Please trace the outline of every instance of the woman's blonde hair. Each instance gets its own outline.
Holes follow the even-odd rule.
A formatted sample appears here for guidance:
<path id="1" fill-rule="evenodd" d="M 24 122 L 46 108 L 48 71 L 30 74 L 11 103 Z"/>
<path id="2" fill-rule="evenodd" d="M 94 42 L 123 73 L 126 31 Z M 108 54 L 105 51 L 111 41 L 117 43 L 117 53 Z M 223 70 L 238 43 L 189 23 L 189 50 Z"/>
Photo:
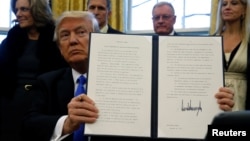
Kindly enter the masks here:
<path id="1" fill-rule="evenodd" d="M 245 15 L 242 15 L 241 24 L 241 32 L 243 39 L 242 37 L 242 42 L 241 44 L 245 46 L 247 46 L 248 42 L 249 42 L 250 26 L 250 0 L 240 0 L 240 1 L 244 6 L 246 10 L 245 13 L 246 11 Z M 221 9 L 223 1 L 224 0 L 219 0 L 218 6 L 217 17 L 216 29 L 214 35 L 219 35 L 224 31 L 225 27 L 225 23 L 222 18 L 221 13 Z"/>

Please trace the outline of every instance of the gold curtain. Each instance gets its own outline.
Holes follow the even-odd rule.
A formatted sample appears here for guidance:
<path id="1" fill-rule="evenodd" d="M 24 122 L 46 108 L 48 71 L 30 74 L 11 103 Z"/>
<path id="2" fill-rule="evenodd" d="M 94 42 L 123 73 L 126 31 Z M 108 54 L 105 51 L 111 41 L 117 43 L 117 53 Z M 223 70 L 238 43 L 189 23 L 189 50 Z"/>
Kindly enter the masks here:
<path id="1" fill-rule="evenodd" d="M 211 3 L 212 1 L 211 8 L 211 18 L 210 25 L 210 29 L 209 33 L 212 34 L 215 32 L 216 28 L 217 14 L 218 4 L 219 0 L 212 0 Z"/>
<path id="2" fill-rule="evenodd" d="M 54 16 L 54 18 L 57 18 L 63 11 L 76 10 L 85 10 L 86 8 L 86 0 L 51 0 L 52 2 L 52 9 Z"/>
<path id="3" fill-rule="evenodd" d="M 52 0 L 52 9 L 54 16 L 54 18 L 57 18 L 63 11 L 70 10 L 87 10 L 87 3 L 86 5 L 87 0 Z M 123 31 L 123 0 L 111 0 L 112 4 L 112 15 L 109 20 L 109 23 L 112 27 L 121 31 Z"/>
<path id="4" fill-rule="evenodd" d="M 125 30 L 123 28 L 123 19 L 124 21 L 123 14 L 124 16 L 123 10 L 124 0 L 111 0 L 112 4 L 112 12 L 111 16 L 109 20 L 109 24 L 114 28 L 120 31 L 121 31 Z"/>

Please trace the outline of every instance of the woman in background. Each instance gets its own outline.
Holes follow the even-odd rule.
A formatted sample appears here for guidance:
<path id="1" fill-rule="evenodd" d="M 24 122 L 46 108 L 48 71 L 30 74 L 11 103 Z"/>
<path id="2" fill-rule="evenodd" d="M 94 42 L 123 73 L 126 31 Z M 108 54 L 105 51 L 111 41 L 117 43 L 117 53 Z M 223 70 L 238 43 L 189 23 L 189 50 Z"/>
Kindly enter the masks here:
<path id="1" fill-rule="evenodd" d="M 7 37 L 2 42 L 0 48 L 0 69 L 1 111 L 1 135 L 0 133 L 1 140 L 9 141 L 17 141 L 21 140 L 21 130 L 23 114 L 24 114 L 30 105 L 30 96 L 29 92 L 37 76 L 43 73 L 67 66 L 60 54 L 59 50 L 53 40 L 54 30 L 54 22 L 48 0 L 11 0 L 11 7 L 13 12 L 16 16 L 16 20 L 17 24 L 9 30 Z"/>
<path id="2" fill-rule="evenodd" d="M 250 96 L 249 94 L 250 86 L 248 82 L 250 82 L 249 76 L 250 70 L 250 52 L 249 48 L 250 46 L 249 42 L 250 26 L 250 0 L 220 0 L 218 7 L 218 18 L 217 27 L 215 35 L 220 35 L 223 37 L 224 57 L 225 86 L 228 87 L 234 91 L 234 99 L 235 103 L 232 110 L 234 111 L 245 110 L 250 109 L 250 104 L 249 100 Z"/>

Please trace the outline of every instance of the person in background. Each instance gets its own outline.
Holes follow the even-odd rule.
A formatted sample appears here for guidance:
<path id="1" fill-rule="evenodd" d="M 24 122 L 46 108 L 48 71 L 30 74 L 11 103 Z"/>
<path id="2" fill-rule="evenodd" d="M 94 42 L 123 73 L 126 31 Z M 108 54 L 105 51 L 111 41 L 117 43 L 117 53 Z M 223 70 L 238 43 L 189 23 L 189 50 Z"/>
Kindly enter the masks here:
<path id="1" fill-rule="evenodd" d="M 43 73 L 67 66 L 67 64 L 62 57 L 56 44 L 53 40 L 54 27 L 54 23 L 50 7 L 49 6 L 47 0 L 11 0 L 11 8 L 16 17 L 15 24 L 9 31 L 6 38 L 2 42 L 0 48 L 0 72 L 1 106 L 0 113 L 1 111 L 0 136 L 1 140 L 8 141 L 21 141 L 21 129 L 22 119 L 25 112 L 31 104 L 30 93 L 29 93 L 37 76 Z"/>
<path id="2" fill-rule="evenodd" d="M 171 3 L 167 2 L 160 2 L 156 4 L 153 7 L 152 13 L 152 17 L 154 32 L 159 35 L 179 35 L 175 32 L 174 28 L 174 25 L 176 21 L 176 17 L 174 8 Z"/>
<path id="3" fill-rule="evenodd" d="M 111 8 L 111 1 L 109 0 L 88 0 L 87 3 L 87 7 L 88 11 L 92 12 L 95 16 L 98 21 L 100 30 L 103 33 L 122 33 L 122 32 L 115 29 L 111 27 L 108 23 L 108 21 L 112 13 Z"/>
<path id="4" fill-rule="evenodd" d="M 225 82 L 225 86 L 233 90 L 234 92 L 234 99 L 235 105 L 234 103 L 233 111 L 246 110 L 250 110 L 250 83 L 247 81 L 250 81 L 250 51 L 249 47 L 250 47 L 249 41 L 250 27 L 249 28 L 250 22 L 250 0 L 220 0 L 218 6 L 218 19 L 215 33 L 212 35 L 221 35 L 223 38 L 224 62 Z"/>

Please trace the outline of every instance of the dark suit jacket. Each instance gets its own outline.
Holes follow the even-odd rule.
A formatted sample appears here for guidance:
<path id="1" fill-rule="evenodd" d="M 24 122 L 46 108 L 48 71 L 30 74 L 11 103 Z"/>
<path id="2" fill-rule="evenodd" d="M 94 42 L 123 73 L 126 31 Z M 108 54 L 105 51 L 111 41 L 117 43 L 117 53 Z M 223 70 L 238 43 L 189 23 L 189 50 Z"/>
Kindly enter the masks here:
<path id="1" fill-rule="evenodd" d="M 124 33 L 113 28 L 109 25 L 108 24 L 108 29 L 107 33 L 122 33 L 120 34 Z"/>
<path id="2" fill-rule="evenodd" d="M 181 34 L 178 34 L 178 33 L 174 31 L 174 36 L 177 36 Z"/>
<path id="3" fill-rule="evenodd" d="M 156 33 L 144 34 L 147 35 L 151 35 L 164 36 L 180 36 L 182 34 L 180 34 L 175 31 L 174 30 L 174 34 L 172 35 L 160 35 Z"/>
<path id="4" fill-rule="evenodd" d="M 53 133 L 56 124 L 59 118 L 63 115 L 67 115 L 67 105 L 70 101 L 74 94 L 74 84 L 71 69 L 67 68 L 68 69 L 62 69 L 43 74 L 44 75 L 39 76 L 37 82 L 33 86 L 31 91 L 32 99 L 32 107 L 27 114 L 24 119 L 23 124 L 23 131 L 24 139 L 28 141 L 32 141 L 32 140 L 36 139 L 36 141 L 49 141 Z M 65 139 L 65 141 L 71 141 L 73 136 L 70 136 Z"/>
<path id="5" fill-rule="evenodd" d="M 213 120 L 212 125 L 235 125 L 240 127 L 245 126 L 247 125 L 250 129 L 250 111 L 246 110 L 247 111 L 241 111 L 225 112 L 218 114 L 220 115 L 215 116 Z"/>

